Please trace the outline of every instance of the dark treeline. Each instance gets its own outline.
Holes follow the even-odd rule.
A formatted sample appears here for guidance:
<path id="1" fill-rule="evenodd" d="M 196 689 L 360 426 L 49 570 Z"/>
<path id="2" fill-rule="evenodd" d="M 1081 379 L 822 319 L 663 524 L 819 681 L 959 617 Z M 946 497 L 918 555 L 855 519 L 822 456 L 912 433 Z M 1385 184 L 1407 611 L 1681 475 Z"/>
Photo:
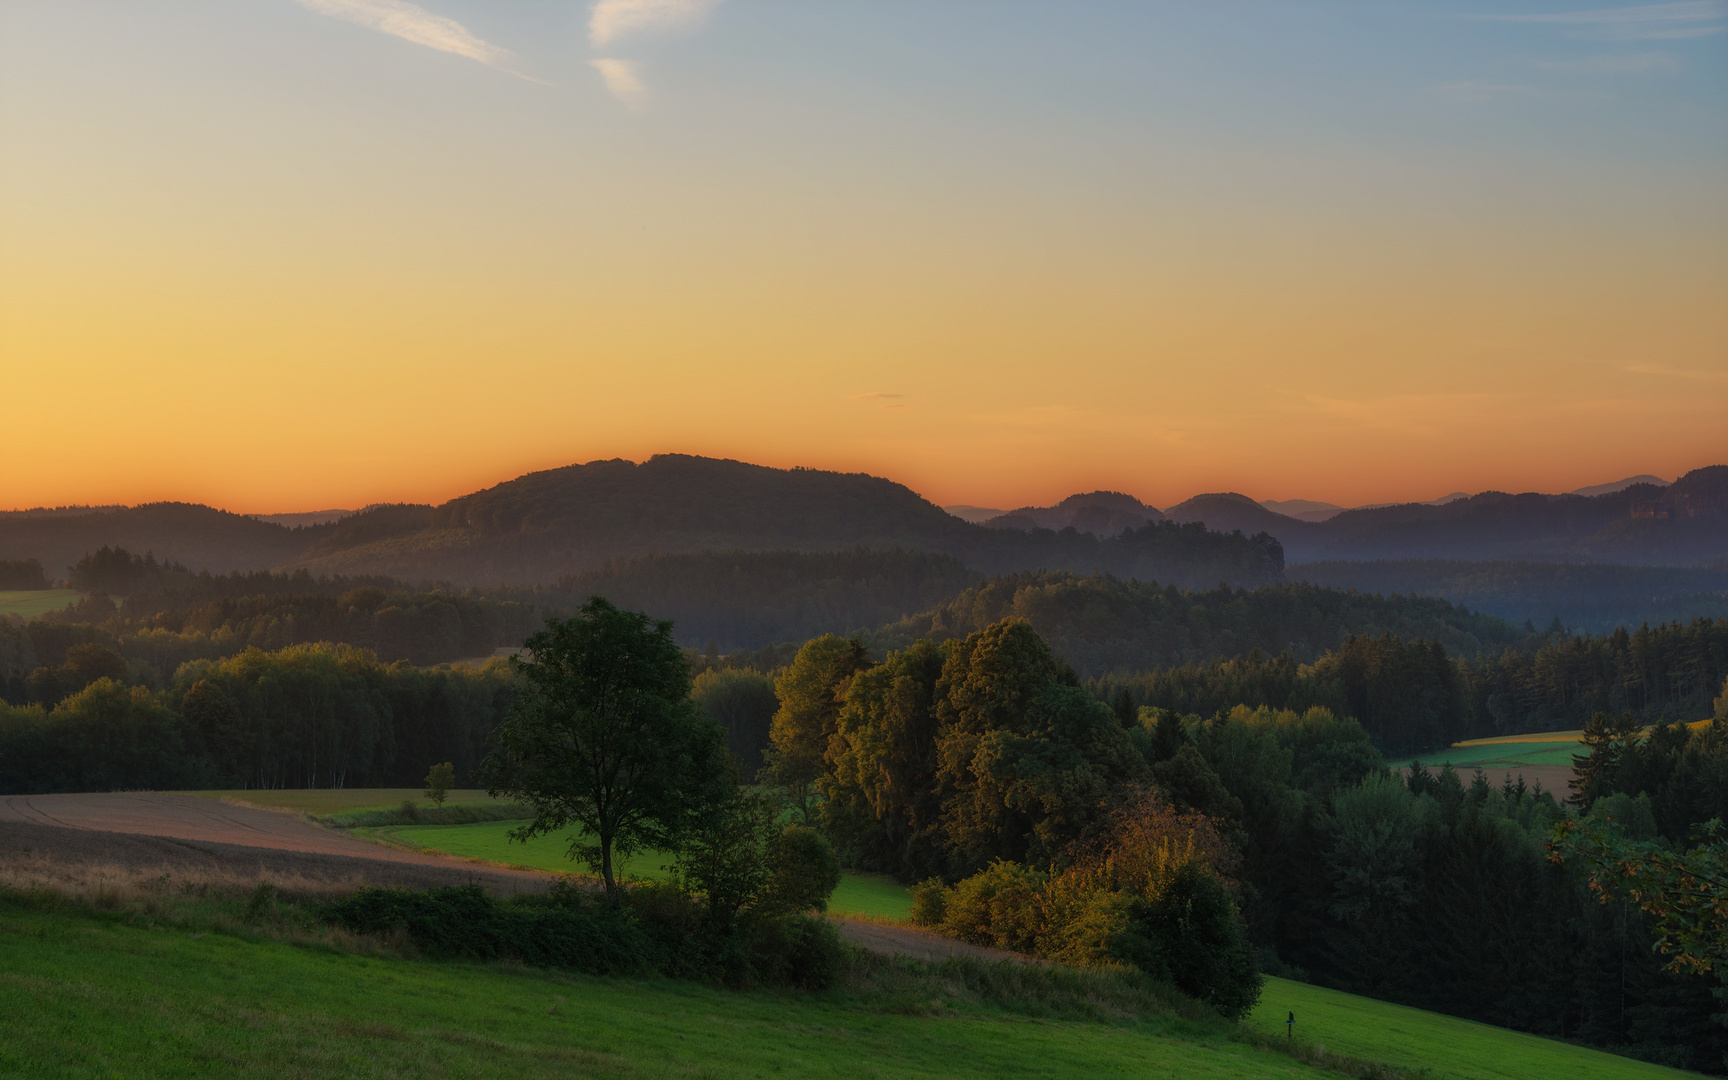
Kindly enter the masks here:
<path id="1" fill-rule="evenodd" d="M 1250 884 L 1267 902 L 1255 916 L 1256 930 L 1298 974 L 1357 993 L 1503 1026 L 1592 1044 L 1675 1066 L 1721 1073 L 1728 1062 L 1728 1030 L 1715 1021 L 1717 979 L 1665 971 L 1649 918 L 1621 899 L 1604 906 L 1589 890 L 1584 867 L 1550 863 L 1544 844 L 1565 813 L 1547 793 L 1533 794 L 1516 781 L 1492 785 L 1479 774 L 1467 784 L 1447 769 L 1437 776 L 1415 769 L 1406 783 L 1381 775 L 1289 814 L 1259 832 L 1258 845 L 1277 854 L 1263 863 L 1249 862 Z M 1233 794 L 1253 790 L 1220 759 L 1216 767 Z"/>
<path id="2" fill-rule="evenodd" d="M 762 552 L 709 552 L 649 555 L 563 578 L 542 595 L 550 606 L 575 609 L 591 595 L 601 595 L 626 608 L 653 611 L 674 622 L 681 643 L 699 646 L 711 641 L 724 651 L 757 649 L 778 642 L 800 642 L 822 634 L 879 626 L 931 607 L 977 583 L 980 576 L 951 556 L 923 551 L 858 549 L 834 553 Z"/>
<path id="3" fill-rule="evenodd" d="M 1272 657 L 1259 654 L 1093 681 L 1093 695 L 1116 704 L 1119 711 L 1148 707 L 1201 716 L 1221 715 L 1237 705 L 1300 712 L 1317 707 L 1359 721 L 1381 751 L 1393 756 L 1426 752 L 1467 737 L 1470 721 L 1467 698 L 1457 665 L 1436 641 L 1403 640 L 1389 634 L 1378 637 L 1355 636 L 1311 665 L 1298 664 L 1289 654 Z"/>
<path id="4" fill-rule="evenodd" d="M 90 591 L 77 605 L 41 617 L 24 627 L 0 628 L 0 677 L 7 678 L 6 700 L 52 702 L 44 693 L 20 698 L 11 683 L 62 663 L 68 626 L 84 626 L 79 640 L 101 643 L 141 666 L 139 680 L 158 686 L 183 662 L 232 656 L 249 648 L 273 649 L 313 642 L 338 642 L 371 650 L 386 661 L 407 660 L 423 665 L 490 656 L 499 646 L 515 646 L 549 614 L 530 595 L 506 593 L 488 596 L 430 586 L 415 588 L 385 579 L 315 578 L 308 573 L 189 574 L 183 567 L 105 547 L 81 559 L 72 569 L 73 586 Z"/>
<path id="5" fill-rule="evenodd" d="M 251 648 L 225 658 L 196 659 L 180 665 L 163 685 L 151 685 L 147 666 L 120 655 L 112 638 L 92 626 L 37 623 L 24 627 L 0 623 L 0 665 L 22 645 L 46 662 L 24 676 L 13 662 L 0 706 L 0 793 L 215 787 L 414 786 L 432 763 L 451 761 L 460 782 L 469 783 L 515 683 L 512 669 L 502 658 L 480 665 L 424 669 L 405 662 L 383 663 L 369 650 L 327 643 L 294 645 L 273 651 Z M 728 746 L 752 772 L 759 767 L 777 702 L 772 677 L 797 651 L 791 646 L 723 658 L 691 652 L 696 701 L 726 730 Z"/>
<path id="6" fill-rule="evenodd" d="M 1355 637 L 1313 664 L 1303 665 L 1288 655 L 1255 654 L 1092 680 L 1093 694 L 1108 701 L 1124 694 L 1128 702 L 1208 716 L 1237 704 L 1299 710 L 1318 705 L 1361 720 L 1385 752 L 1396 755 L 1426 752 L 1465 738 L 1583 728 L 1595 712 L 1630 713 L 1641 724 L 1662 724 L 1710 713 L 1713 694 L 1728 675 L 1728 620 L 1697 620 L 1690 624 L 1649 627 L 1604 636 L 1552 634 L 1536 636 L 1534 648 L 1513 649 L 1474 658 L 1450 658 L 1437 641 Z"/>
<path id="7" fill-rule="evenodd" d="M 1695 825 L 1713 819 L 1728 821 L 1728 687 L 1725 683 L 1710 722 L 1678 722 L 1646 728 L 1631 713 L 1594 715 L 1582 731 L 1587 753 L 1576 766 L 1575 801 L 1587 808 L 1599 808 L 1619 823 L 1631 839 L 1642 840 L 1658 837 L 1675 847 L 1684 847 Z"/>
<path id="8" fill-rule="evenodd" d="M 1557 619 L 1575 632 L 1610 633 L 1617 628 L 1728 616 L 1728 565 L 1711 568 L 1633 566 L 1595 563 L 1472 562 L 1426 559 L 1306 563 L 1287 568 L 1289 578 L 1332 588 L 1441 597 L 1521 625 L 1528 622 L 1544 628 Z"/>
<path id="9" fill-rule="evenodd" d="M 254 649 L 226 659 L 196 661 L 182 666 L 166 690 L 129 686 L 110 672 L 82 671 L 96 678 L 52 707 L 0 705 L 0 791 L 15 793 L 141 789 L 416 786 L 433 762 L 452 761 L 459 782 L 470 781 L 487 748 L 486 741 L 506 707 L 512 678 L 506 664 L 426 670 L 403 663 L 385 665 L 369 652 L 345 646 L 301 645 L 270 652 Z M 68 662 L 94 667 L 79 652 L 101 646 L 71 646 Z"/>
<path id="10" fill-rule="evenodd" d="M 1699 619 L 1686 624 L 1645 626 L 1629 633 L 1624 627 L 1606 635 L 1550 635 L 1537 649 L 1512 651 L 1460 663 L 1470 705 L 1472 735 L 1580 729 L 1595 712 L 1631 712 L 1646 725 L 1710 715 L 1712 698 L 1728 675 L 1728 618 Z"/>
<path id="11" fill-rule="evenodd" d="M 969 564 L 1003 574 L 1039 568 L 1085 573 L 1104 572 L 1123 578 L 1171 582 L 1183 587 L 1204 587 L 1220 582 L 1252 586 L 1283 580 L 1285 554 L 1279 540 L 1265 532 L 1249 536 L 1239 531 L 1211 531 L 1201 522 L 1157 521 L 1102 538 L 1070 527 L 1060 530 L 982 529 L 951 551 Z"/>
<path id="12" fill-rule="evenodd" d="M 18 560 L 0 560 L 0 590 L 41 590 L 49 588 L 49 584 L 39 561 L 33 558 Z"/>
<path id="13" fill-rule="evenodd" d="M 1251 653 L 1287 654 L 1304 663 L 1316 660 L 1352 636 L 1394 634 L 1402 638 L 1435 640 L 1456 655 L 1499 650 L 1523 642 L 1530 636 L 1495 617 L 1476 614 L 1443 600 L 1357 593 L 1300 584 L 1270 585 L 1250 590 L 1224 587 L 1190 591 L 1146 581 L 1045 572 L 1002 576 L 973 587 L 929 611 L 884 628 L 873 640 L 881 647 L 898 648 L 918 637 L 959 638 L 1006 617 L 1026 618 L 1084 678 L 1167 667 Z"/>

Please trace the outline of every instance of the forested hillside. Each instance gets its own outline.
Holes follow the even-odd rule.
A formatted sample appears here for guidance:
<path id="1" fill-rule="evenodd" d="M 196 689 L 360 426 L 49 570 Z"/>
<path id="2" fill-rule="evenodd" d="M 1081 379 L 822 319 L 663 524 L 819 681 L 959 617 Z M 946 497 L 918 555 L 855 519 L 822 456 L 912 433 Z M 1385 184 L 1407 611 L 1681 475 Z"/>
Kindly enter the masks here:
<path id="1" fill-rule="evenodd" d="M 1175 666 L 1258 651 L 1268 655 L 1287 654 L 1301 662 L 1312 662 L 1353 636 L 1394 635 L 1435 640 L 1454 653 L 1498 652 L 1523 640 L 1527 634 L 1496 617 L 1480 615 L 1442 600 L 1366 594 L 1302 585 L 1273 585 L 1251 590 L 1223 588 L 1187 591 L 1146 581 L 1046 572 L 1017 574 L 991 579 L 928 611 L 883 628 L 871 639 L 883 648 L 898 648 L 916 637 L 958 638 L 1006 617 L 1026 618 L 1083 677 Z"/>
<path id="2" fill-rule="evenodd" d="M 35 702 L 51 706 L 102 674 L 158 686 L 186 661 L 229 658 L 250 648 L 275 649 L 297 644 L 332 642 L 367 649 L 386 662 L 405 660 L 424 665 L 487 657 L 501 646 L 516 646 L 557 610 L 529 593 L 495 593 L 484 596 L 452 589 L 416 588 L 382 578 L 315 578 L 303 571 L 291 575 L 267 573 L 197 574 L 119 549 L 103 548 L 79 560 L 70 573 L 75 584 L 93 590 L 77 605 L 24 623 L 0 619 L 0 695 L 15 703 Z M 86 646 L 86 666 L 68 666 L 67 653 L 75 646 Z M 107 594 L 109 588 L 127 590 L 119 601 Z"/>
<path id="3" fill-rule="evenodd" d="M 824 634 L 876 627 L 935 606 L 976 583 L 981 577 L 951 556 L 930 552 L 857 549 L 834 553 L 735 552 L 649 555 L 609 565 L 603 569 L 565 577 L 540 594 L 549 605 L 573 611 L 591 595 L 601 595 L 625 609 L 651 611 L 674 621 L 677 640 L 690 647 L 712 643 L 727 653 L 785 642 L 799 642 Z"/>
<path id="4" fill-rule="evenodd" d="M 180 503 L 157 503 L 137 506 L 55 514 L 23 512 L 0 513 L 0 560 L 36 559 L 49 579 L 64 579 L 72 565 L 83 556 L 105 546 L 122 547 L 135 552 L 150 552 L 165 560 L 216 573 L 274 568 L 300 555 L 307 548 L 308 530 L 295 530 L 204 506 Z"/>
<path id="5" fill-rule="evenodd" d="M 1515 622 L 1546 629 L 1557 618 L 1567 629 L 1604 634 L 1620 628 L 1728 615 L 1728 564 L 1710 568 L 1648 567 L 1593 563 L 1473 562 L 1434 559 L 1303 563 L 1286 568 L 1291 579 L 1334 588 L 1438 597 Z"/>

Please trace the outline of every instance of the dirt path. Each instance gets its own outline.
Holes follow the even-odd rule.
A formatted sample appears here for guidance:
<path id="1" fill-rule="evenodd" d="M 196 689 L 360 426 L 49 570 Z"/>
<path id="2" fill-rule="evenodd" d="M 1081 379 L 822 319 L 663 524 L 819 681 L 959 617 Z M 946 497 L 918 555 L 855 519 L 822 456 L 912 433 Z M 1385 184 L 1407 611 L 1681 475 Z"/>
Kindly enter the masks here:
<path id="1" fill-rule="evenodd" d="M 0 797 L 0 859 L 15 866 L 22 856 L 55 858 L 83 863 L 105 862 L 140 871 L 154 865 L 298 875 L 322 880 L 426 886 L 478 880 L 502 892 L 542 887 L 552 876 L 532 870 L 513 870 L 383 846 L 314 825 L 291 813 L 229 804 L 195 796 L 146 793 L 105 793 Z"/>
<path id="2" fill-rule="evenodd" d="M 974 945 L 948 938 L 914 927 L 837 918 L 835 922 L 842 935 L 850 941 L 870 951 L 910 957 L 921 960 L 939 960 L 951 957 L 962 956 L 988 960 L 1004 960 L 1033 963 L 1039 962 L 1023 955 L 1004 950 Z"/>
<path id="3" fill-rule="evenodd" d="M 468 863 L 462 860 L 383 846 L 314 825 L 292 813 L 230 804 L 196 796 L 147 793 L 107 793 L 0 797 L 0 868 L 15 874 L 76 874 L 81 867 L 148 875 L 166 873 L 231 879 L 237 885 L 263 880 L 300 882 L 307 887 L 346 889 L 364 884 L 416 888 L 477 882 L 500 894 L 543 888 L 551 874 Z M 912 927 L 846 919 L 834 919 L 843 937 L 872 951 L 932 961 L 960 955 L 992 960 L 1028 961 L 1020 954 L 963 943 Z"/>

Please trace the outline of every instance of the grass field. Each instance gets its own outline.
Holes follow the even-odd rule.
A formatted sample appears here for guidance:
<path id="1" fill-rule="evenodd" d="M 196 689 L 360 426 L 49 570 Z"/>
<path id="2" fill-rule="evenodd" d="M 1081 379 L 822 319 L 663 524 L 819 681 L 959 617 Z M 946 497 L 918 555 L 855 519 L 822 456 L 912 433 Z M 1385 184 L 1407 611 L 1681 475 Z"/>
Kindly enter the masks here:
<path id="1" fill-rule="evenodd" d="M 1515 770 L 1521 766 L 1572 767 L 1572 755 L 1580 752 L 1581 731 L 1560 731 L 1460 742 L 1444 750 L 1421 756 L 1417 760 L 1431 768 L 1448 762 L 1461 771 L 1470 771 L 1479 766 L 1489 772 Z"/>
<path id="2" fill-rule="evenodd" d="M 566 871 L 582 868 L 567 859 L 568 833 L 538 837 L 526 844 L 508 839 L 507 832 L 523 822 L 500 821 L 455 826 L 421 825 L 354 829 L 354 834 L 410 847 L 435 849 L 451 855 L 543 870 Z M 880 875 L 846 873 L 829 904 L 833 913 L 894 919 L 905 918 L 911 910 L 908 891 L 891 879 Z M 659 852 L 642 852 L 621 864 L 618 873 L 653 879 L 664 878 L 668 856 Z"/>
<path id="3" fill-rule="evenodd" d="M 53 611 L 57 611 L 77 602 L 83 594 L 71 589 L 53 589 L 49 590 L 0 591 L 0 616 L 12 614 L 28 619 Z"/>
<path id="4" fill-rule="evenodd" d="M 812 994 L 725 991 L 695 984 L 556 976 L 517 969 L 398 960 L 147 925 L 144 920 L 46 913 L 0 903 L 0 1012 L 29 1021 L 13 1024 L 0 1044 L 0 1075 L 42 1078 L 261 1077 L 410 1078 L 667 1077 L 725 1079 L 739 1077 L 1181 1077 L 1202 1080 L 1336 1076 L 1228 1038 L 1228 1027 L 1156 1017 L 1130 1023 L 1028 1018 L 983 1005 L 936 1017 L 857 1005 L 841 990 Z"/>
<path id="5" fill-rule="evenodd" d="M 1290 981 L 1268 978 L 1262 998 L 1248 1022 L 1261 1030 L 1283 1034 L 1288 1013 L 1295 1012 L 1297 1038 L 1338 1053 L 1385 1062 L 1397 1067 L 1426 1069 L 1433 1075 L 1461 1080 L 1522 1080 L 1539 1077 L 1549 1080 L 1655 1080 L 1699 1075 L 1652 1065 L 1556 1041 Z"/>

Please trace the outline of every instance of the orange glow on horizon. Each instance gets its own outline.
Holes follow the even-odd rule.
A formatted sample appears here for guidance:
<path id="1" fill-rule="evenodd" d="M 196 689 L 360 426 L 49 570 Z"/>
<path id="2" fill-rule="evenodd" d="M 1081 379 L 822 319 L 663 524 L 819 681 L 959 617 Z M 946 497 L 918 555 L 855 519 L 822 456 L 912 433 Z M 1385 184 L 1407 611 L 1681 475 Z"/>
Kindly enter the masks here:
<path id="1" fill-rule="evenodd" d="M 832 81 L 733 7 L 657 66 L 639 108 L 609 98 L 591 67 L 529 11 L 451 10 L 522 53 L 541 82 L 289 5 L 243 12 L 198 5 L 177 16 L 119 7 L 97 21 L 46 4 L 7 11 L 0 33 L 0 378 L 7 400 L 0 508 L 181 500 L 258 513 L 445 500 L 540 468 L 668 451 L 875 473 L 936 501 L 1012 508 L 1106 487 L 1164 507 L 1205 491 L 1357 504 L 1431 499 L 1457 490 L 1562 491 L 1646 472 L 1671 477 L 1728 457 L 1728 159 L 1673 117 L 1720 130 L 1719 82 L 1696 58 L 1607 94 L 1481 100 L 1482 90 L 1363 82 L 1380 112 L 1353 113 L 1290 71 L 1247 94 L 1226 70 L 1186 72 L 1194 101 L 1174 106 L 1134 49 L 1101 81 L 1065 68 L 1044 98 L 978 60 L 960 92 L 943 89 L 950 65 L 977 60 L 930 42 L 927 83 L 912 97 L 872 53 Z M 1443 28 L 1472 63 L 1484 26 L 1423 26 L 1417 51 Z M 1089 41 L 1112 48 L 1114 7 L 1097 10 Z M 1283 97 L 1322 94 L 1310 124 Z M 1136 22 L 1146 49 L 1165 40 Z"/>

